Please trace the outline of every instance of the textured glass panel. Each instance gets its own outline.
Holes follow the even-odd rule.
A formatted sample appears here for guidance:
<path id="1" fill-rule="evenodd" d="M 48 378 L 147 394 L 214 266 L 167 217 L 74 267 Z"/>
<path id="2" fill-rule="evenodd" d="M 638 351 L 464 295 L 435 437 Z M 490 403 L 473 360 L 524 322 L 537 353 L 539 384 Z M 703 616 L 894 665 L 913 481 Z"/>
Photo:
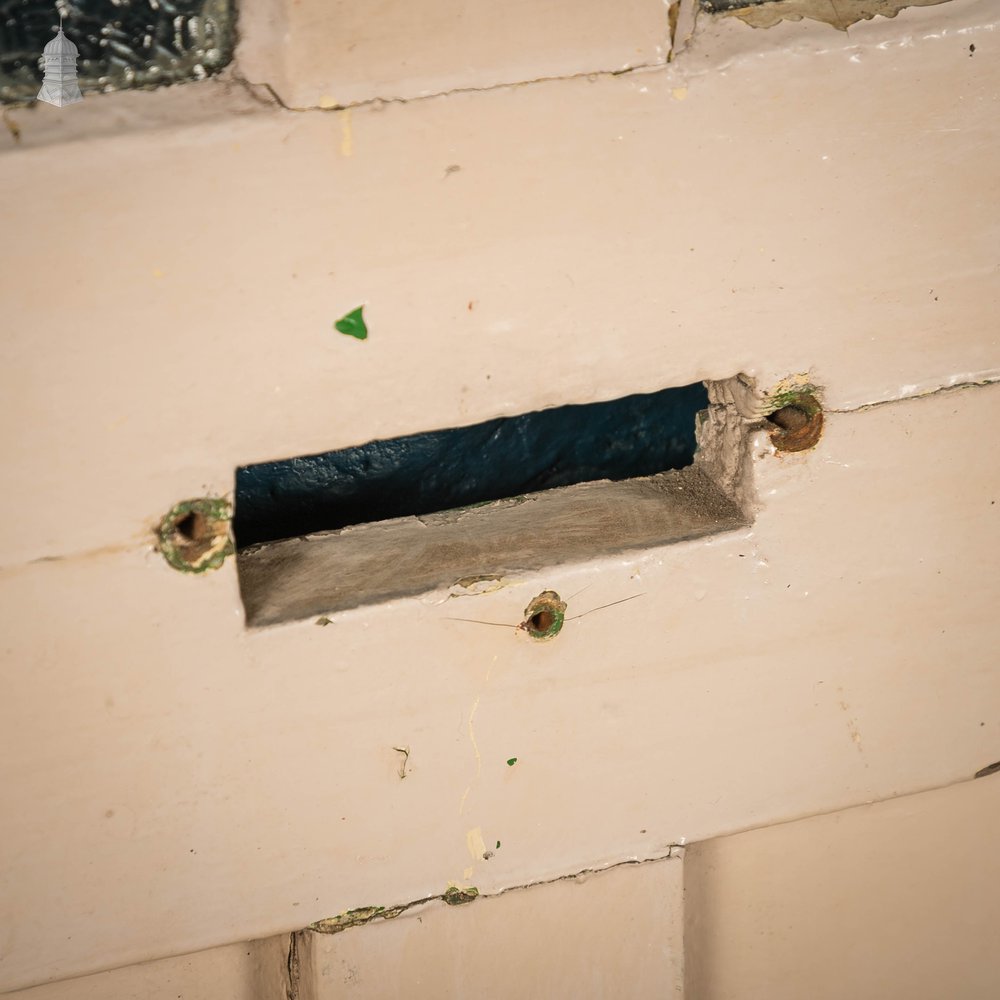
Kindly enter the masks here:
<path id="1" fill-rule="evenodd" d="M 62 14 L 64 35 L 79 47 L 78 76 L 82 93 L 154 87 L 192 79 L 201 79 L 219 70 L 230 60 L 234 41 L 235 0 L 83 0 L 55 3 L 36 0 L 0 0 L 0 101 L 8 103 L 35 99 L 43 80 L 40 61 L 45 44 L 53 38 Z"/>

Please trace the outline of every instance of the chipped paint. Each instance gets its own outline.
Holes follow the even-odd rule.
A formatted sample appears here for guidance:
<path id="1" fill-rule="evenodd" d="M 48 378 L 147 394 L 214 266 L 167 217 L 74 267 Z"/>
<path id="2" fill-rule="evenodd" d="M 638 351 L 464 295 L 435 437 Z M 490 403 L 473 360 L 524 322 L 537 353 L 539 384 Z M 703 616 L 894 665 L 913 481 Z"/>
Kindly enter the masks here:
<path id="1" fill-rule="evenodd" d="M 346 911 L 330 918 L 324 918 L 310 925 L 308 929 L 319 933 L 330 934 L 337 933 L 350 927 L 366 924 L 377 918 L 388 919 L 398 915 L 406 907 L 395 907 L 387 909 L 383 906 L 365 906 Z"/>
<path id="2" fill-rule="evenodd" d="M 797 21 L 808 19 L 828 24 L 839 30 L 846 31 L 848 27 L 862 20 L 871 20 L 876 17 L 894 18 L 903 8 L 939 5 L 948 0 L 775 0 L 777 2 L 749 5 L 722 12 L 720 16 L 734 16 L 753 28 L 770 28 L 784 20 Z"/>
<path id="3" fill-rule="evenodd" d="M 470 596 L 479 596 L 496 592 L 511 584 L 504 577 L 495 575 L 479 575 L 461 578 L 454 583 L 449 590 L 448 598 Z"/>
<path id="4" fill-rule="evenodd" d="M 472 902 L 479 896 L 479 892 L 477 888 L 473 886 L 462 888 L 453 885 L 449 887 L 443 895 L 442 898 L 445 903 L 452 906 L 461 905 Z"/>

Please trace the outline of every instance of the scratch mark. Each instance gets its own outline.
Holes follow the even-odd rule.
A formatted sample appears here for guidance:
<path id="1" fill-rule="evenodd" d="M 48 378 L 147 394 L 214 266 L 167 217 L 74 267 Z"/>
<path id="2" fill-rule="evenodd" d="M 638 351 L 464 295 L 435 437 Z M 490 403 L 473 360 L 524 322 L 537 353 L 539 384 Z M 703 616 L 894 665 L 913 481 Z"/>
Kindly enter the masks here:
<path id="1" fill-rule="evenodd" d="M 468 728 L 469 738 L 473 748 L 477 764 L 475 777 L 466 788 L 462 796 L 459 811 L 459 816 L 463 813 L 467 797 L 471 791 L 472 785 L 479 780 L 481 773 L 481 754 L 475 737 L 474 728 L 474 718 L 480 702 L 480 697 L 477 697 L 470 712 L 468 723 Z"/>
<path id="2" fill-rule="evenodd" d="M 466 787 L 460 802 L 459 815 L 463 814 L 466 801 L 472 787 L 480 779 L 482 767 L 482 757 L 475 737 L 474 726 L 474 718 L 479 706 L 481 698 L 481 694 L 476 697 L 469 714 L 468 727 L 469 738 L 476 758 L 476 773 L 471 783 Z M 493 666 L 499 657 L 495 655 L 487 670 L 483 685 L 484 690 L 488 684 Z"/>

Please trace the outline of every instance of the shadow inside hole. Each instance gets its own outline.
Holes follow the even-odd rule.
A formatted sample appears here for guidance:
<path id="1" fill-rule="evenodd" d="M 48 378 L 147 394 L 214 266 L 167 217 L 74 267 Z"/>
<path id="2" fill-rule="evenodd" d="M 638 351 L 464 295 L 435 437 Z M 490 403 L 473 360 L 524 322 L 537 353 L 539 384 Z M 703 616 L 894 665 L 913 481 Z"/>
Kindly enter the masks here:
<path id="1" fill-rule="evenodd" d="M 564 406 L 476 424 L 367 443 L 356 447 L 237 468 L 234 528 L 237 547 L 405 516 L 419 516 L 589 481 L 629 479 L 689 467 L 695 455 L 695 415 L 708 406 L 707 389 L 701 383 L 599 403 Z"/>
<path id="2" fill-rule="evenodd" d="M 555 615 L 549 611 L 539 611 L 530 618 L 530 626 L 532 630 L 540 632 L 548 631 L 556 623 Z"/>
<path id="3" fill-rule="evenodd" d="M 206 541 L 213 536 L 207 520 L 201 512 L 191 511 L 177 521 L 174 527 L 175 536 L 180 544 L 196 544 Z"/>
<path id="4" fill-rule="evenodd" d="M 766 419 L 771 423 L 782 430 L 792 432 L 800 430 L 810 422 L 810 415 L 802 406 L 790 405 L 781 408 L 768 415 Z"/>
<path id="5" fill-rule="evenodd" d="M 822 407 L 818 399 L 810 393 L 803 392 L 765 417 L 766 423 L 770 425 L 770 435 L 772 443 L 779 452 L 799 452 L 814 448 L 823 433 L 824 416 Z"/>

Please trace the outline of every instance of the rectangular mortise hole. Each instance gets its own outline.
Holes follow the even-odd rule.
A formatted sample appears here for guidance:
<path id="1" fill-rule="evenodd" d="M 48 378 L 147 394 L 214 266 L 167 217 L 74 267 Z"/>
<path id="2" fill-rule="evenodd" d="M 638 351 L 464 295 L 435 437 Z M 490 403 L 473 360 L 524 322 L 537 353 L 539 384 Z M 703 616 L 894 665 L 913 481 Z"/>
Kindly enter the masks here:
<path id="1" fill-rule="evenodd" d="M 424 592 L 466 577 L 533 569 L 704 534 L 744 523 L 740 510 L 695 466 L 697 414 L 708 406 L 707 388 L 700 383 L 598 403 L 564 406 L 462 427 L 421 433 L 324 453 L 241 467 L 237 470 L 234 526 L 241 591 L 250 626 L 272 624 Z"/>

